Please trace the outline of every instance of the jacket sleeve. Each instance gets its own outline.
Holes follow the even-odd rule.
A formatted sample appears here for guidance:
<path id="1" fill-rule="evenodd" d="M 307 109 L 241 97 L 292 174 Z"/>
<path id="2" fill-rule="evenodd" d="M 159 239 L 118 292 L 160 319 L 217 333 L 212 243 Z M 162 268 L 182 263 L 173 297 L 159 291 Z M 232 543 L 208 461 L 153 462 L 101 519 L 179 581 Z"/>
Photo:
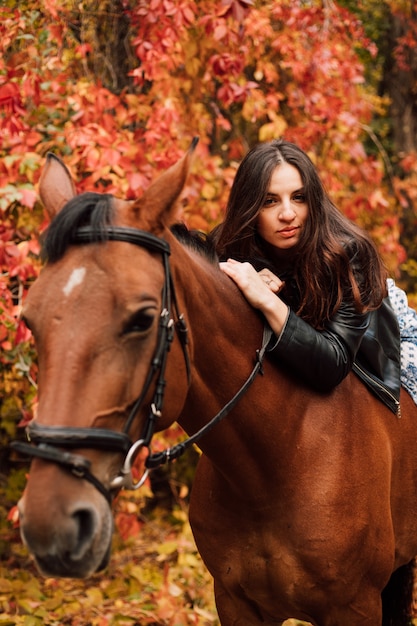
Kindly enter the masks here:
<path id="1" fill-rule="evenodd" d="M 347 375 L 351 371 L 355 357 L 370 320 L 370 313 L 358 314 L 352 304 L 344 303 L 323 330 L 316 330 L 290 310 L 284 327 L 279 337 L 274 336 L 268 349 L 270 356 L 315 390 L 320 391 L 329 391 L 341 382 Z"/>

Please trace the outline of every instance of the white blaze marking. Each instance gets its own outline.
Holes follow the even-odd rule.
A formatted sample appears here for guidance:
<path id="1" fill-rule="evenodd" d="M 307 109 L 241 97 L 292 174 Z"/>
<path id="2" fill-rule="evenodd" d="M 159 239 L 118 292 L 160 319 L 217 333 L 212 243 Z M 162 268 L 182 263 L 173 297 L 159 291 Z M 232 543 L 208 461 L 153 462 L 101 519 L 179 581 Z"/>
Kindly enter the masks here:
<path id="1" fill-rule="evenodd" d="M 64 295 L 68 297 L 74 288 L 82 283 L 85 277 L 86 271 L 85 267 L 81 267 L 73 270 L 63 290 Z"/>

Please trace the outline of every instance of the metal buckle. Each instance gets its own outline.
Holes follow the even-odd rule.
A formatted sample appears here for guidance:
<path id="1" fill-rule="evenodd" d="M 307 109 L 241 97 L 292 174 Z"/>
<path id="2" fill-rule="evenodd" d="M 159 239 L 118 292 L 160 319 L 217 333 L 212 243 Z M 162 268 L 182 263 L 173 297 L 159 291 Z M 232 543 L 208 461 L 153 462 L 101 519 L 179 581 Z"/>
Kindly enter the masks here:
<path id="1" fill-rule="evenodd" d="M 119 474 L 113 478 L 109 485 L 109 489 L 118 489 L 125 488 L 129 490 L 137 490 L 143 485 L 146 480 L 149 473 L 147 468 L 141 478 L 136 483 L 133 479 L 132 472 L 133 463 L 138 453 L 142 447 L 147 447 L 144 440 L 140 439 L 133 444 L 129 450 Z"/>

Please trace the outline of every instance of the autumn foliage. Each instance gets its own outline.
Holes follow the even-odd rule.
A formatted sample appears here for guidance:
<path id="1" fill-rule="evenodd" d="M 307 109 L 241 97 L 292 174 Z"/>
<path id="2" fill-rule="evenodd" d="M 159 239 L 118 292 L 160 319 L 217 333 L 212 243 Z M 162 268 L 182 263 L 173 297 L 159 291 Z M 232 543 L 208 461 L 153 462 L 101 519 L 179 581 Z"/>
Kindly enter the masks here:
<path id="1" fill-rule="evenodd" d="M 378 55 L 377 46 L 347 2 L 276 0 L 89 0 L 28 0 L 2 3 L 0 11 L 0 365 L 0 472 L 11 469 L 6 445 L 16 434 L 16 427 L 31 418 L 36 402 L 36 359 L 29 331 L 18 320 L 26 291 L 40 269 L 39 235 L 47 225 L 37 195 L 37 183 L 48 150 L 61 156 L 77 181 L 78 191 L 101 190 L 128 198 L 139 196 L 157 174 L 178 159 L 196 134 L 200 139 L 193 174 L 183 195 L 179 216 L 191 227 L 208 230 L 220 221 L 238 162 L 253 143 L 281 136 L 300 144 L 317 164 L 327 188 L 341 210 L 371 231 L 393 276 L 399 278 L 402 264 L 417 275 L 411 239 L 400 239 L 404 210 L 413 224 L 416 198 L 417 160 L 415 153 L 403 154 L 391 168 L 390 157 L 374 129 L 376 120 L 389 124 L 387 102 L 377 95 L 376 81 L 371 82 L 367 71 Z M 417 35 L 411 28 L 398 39 L 395 58 L 403 72 L 410 71 L 410 57 Z M 408 3 L 386 0 L 384 6 L 406 21 Z"/>

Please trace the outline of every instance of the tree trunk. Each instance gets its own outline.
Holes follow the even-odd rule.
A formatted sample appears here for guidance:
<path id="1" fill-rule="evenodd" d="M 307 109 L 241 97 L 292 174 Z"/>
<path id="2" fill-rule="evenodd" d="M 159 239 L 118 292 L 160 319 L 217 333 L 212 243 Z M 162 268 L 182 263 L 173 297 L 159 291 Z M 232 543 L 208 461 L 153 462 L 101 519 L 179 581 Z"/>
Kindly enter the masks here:
<path id="1" fill-rule="evenodd" d="M 133 87 L 132 79 L 128 75 L 129 71 L 139 63 L 131 48 L 130 39 L 130 21 L 124 8 L 122 0 L 88 0 L 79 5 L 79 10 L 73 10 L 73 19 L 68 25 L 81 44 L 86 44 L 90 46 L 90 52 L 86 55 L 85 70 L 95 78 L 101 81 L 102 85 L 114 93 L 119 94 L 122 90 Z"/>
<path id="2" fill-rule="evenodd" d="M 390 27 L 387 32 L 388 41 L 382 86 L 383 92 L 390 97 L 390 115 L 392 122 L 392 130 L 393 152 L 400 159 L 406 154 L 417 150 L 417 48 L 416 43 L 417 3 L 412 0 L 408 16 L 390 14 Z M 408 42 L 403 44 L 404 38 L 408 38 Z"/>

